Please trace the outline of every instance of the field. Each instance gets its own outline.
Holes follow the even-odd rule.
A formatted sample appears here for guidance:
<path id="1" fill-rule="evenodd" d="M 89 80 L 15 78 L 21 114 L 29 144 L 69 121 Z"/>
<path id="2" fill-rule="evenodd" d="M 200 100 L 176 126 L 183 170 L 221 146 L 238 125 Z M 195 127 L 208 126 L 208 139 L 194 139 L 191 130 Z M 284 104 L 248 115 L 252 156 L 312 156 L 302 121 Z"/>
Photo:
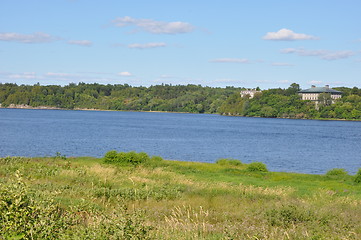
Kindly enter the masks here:
<path id="1" fill-rule="evenodd" d="M 113 160 L 100 159 L 88 157 L 68 158 L 59 154 L 55 157 L 41 158 L 7 157 L 0 159 L 0 239 L 361 239 L 361 185 L 356 176 L 351 176 L 341 170 L 336 170 L 323 175 L 269 172 L 260 164 L 244 164 L 235 160 L 220 160 L 217 164 L 173 161 L 163 160 L 159 157 L 150 158 L 144 155 L 147 161 L 130 161 L 126 163 Z"/>

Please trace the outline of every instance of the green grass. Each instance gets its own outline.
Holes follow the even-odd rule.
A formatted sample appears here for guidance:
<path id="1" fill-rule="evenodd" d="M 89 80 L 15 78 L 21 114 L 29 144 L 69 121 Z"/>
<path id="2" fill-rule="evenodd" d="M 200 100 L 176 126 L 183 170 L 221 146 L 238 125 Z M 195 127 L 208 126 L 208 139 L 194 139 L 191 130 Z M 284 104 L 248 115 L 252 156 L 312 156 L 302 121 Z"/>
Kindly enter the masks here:
<path id="1" fill-rule="evenodd" d="M 159 160 L 135 165 L 104 163 L 104 160 L 90 157 L 70 158 L 59 156 L 50 158 L 24 158 L 12 157 L 0 159 L 0 221 L 7 224 L 0 224 L 0 239 L 165 239 L 361 239 L 361 184 L 354 181 L 357 177 L 346 174 L 333 174 L 317 175 L 258 171 L 236 160 L 222 160 L 218 164 Z M 25 199 L 22 205 L 12 199 Z M 58 215 L 48 214 L 59 208 Z M 21 219 L 28 219 L 26 223 Z"/>

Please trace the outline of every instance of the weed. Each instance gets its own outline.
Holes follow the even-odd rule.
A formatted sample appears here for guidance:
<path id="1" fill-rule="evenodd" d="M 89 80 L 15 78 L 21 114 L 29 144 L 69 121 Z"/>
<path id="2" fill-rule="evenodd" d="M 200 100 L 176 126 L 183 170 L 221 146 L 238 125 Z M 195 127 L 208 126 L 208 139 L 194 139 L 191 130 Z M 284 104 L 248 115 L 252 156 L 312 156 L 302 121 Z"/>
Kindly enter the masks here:
<path id="1" fill-rule="evenodd" d="M 0 163 L 8 165 L 12 165 L 20 163 L 27 163 L 31 160 L 29 158 L 19 157 L 13 157 L 7 156 L 9 157 L 0 158 Z"/>
<path id="2" fill-rule="evenodd" d="M 60 159 L 65 160 L 67 159 L 66 155 L 62 155 L 60 152 L 56 152 L 56 154 L 54 158 L 56 159 Z"/>
<path id="3" fill-rule="evenodd" d="M 191 206 L 184 206 L 180 206 L 174 207 L 169 215 L 164 217 L 168 228 L 172 231 L 182 231 L 190 233 L 196 233 L 197 239 L 204 237 L 206 233 L 212 231 L 212 225 L 210 222 L 209 211 L 200 206 L 198 208 L 194 208 Z"/>
<path id="4" fill-rule="evenodd" d="M 355 183 L 360 184 L 361 182 L 361 168 L 360 168 L 357 173 L 354 180 Z"/>
<path id="5" fill-rule="evenodd" d="M 266 218 L 270 224 L 270 225 L 275 226 L 290 227 L 290 225 L 307 222 L 312 220 L 314 218 L 314 214 L 313 213 L 295 205 L 287 205 L 277 209 L 273 209 L 267 212 L 266 213 Z"/>

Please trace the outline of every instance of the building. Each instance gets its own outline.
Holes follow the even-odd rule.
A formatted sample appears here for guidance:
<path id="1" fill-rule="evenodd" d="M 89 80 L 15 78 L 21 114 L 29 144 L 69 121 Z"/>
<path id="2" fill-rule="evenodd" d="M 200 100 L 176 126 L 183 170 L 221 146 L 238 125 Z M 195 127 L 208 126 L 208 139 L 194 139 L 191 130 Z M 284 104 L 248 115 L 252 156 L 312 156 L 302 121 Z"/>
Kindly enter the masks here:
<path id="1" fill-rule="evenodd" d="M 297 92 L 302 96 L 302 100 L 309 100 L 313 101 L 318 102 L 320 94 L 323 93 L 331 94 L 330 95 L 333 103 L 334 101 L 335 100 L 341 98 L 343 92 L 335 90 L 329 87 L 329 85 L 327 85 L 324 87 L 317 87 L 314 85 L 313 84 L 311 88 L 299 91 Z"/>
<path id="2" fill-rule="evenodd" d="M 246 89 L 248 90 L 244 90 L 240 92 L 241 97 L 244 97 L 248 95 L 250 99 L 254 97 L 255 93 L 259 93 L 262 91 L 258 91 L 254 89 Z"/>

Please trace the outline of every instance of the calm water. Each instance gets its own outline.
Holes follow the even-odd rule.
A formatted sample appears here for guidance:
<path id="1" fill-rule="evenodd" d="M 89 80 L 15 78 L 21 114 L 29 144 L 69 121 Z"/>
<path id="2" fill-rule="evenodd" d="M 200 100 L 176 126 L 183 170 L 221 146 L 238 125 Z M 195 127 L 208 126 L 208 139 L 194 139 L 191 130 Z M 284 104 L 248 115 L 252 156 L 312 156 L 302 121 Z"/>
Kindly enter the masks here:
<path id="1" fill-rule="evenodd" d="M 67 156 L 88 156 L 101 157 L 106 152 L 114 149 L 120 151 L 144 151 L 151 155 L 159 155 L 167 159 L 207 162 L 213 162 L 220 158 L 230 158 L 239 159 L 244 162 L 261 161 L 265 163 L 271 171 L 277 171 L 311 173 L 323 173 L 332 168 L 344 168 L 354 174 L 361 165 L 361 122 L 329 121 L 274 119 L 230 117 L 215 115 L 164 113 L 84 111 L 42 110 L 8 109 L 0 109 L 0 157 L 9 156 L 53 156 L 58 152 Z"/>

